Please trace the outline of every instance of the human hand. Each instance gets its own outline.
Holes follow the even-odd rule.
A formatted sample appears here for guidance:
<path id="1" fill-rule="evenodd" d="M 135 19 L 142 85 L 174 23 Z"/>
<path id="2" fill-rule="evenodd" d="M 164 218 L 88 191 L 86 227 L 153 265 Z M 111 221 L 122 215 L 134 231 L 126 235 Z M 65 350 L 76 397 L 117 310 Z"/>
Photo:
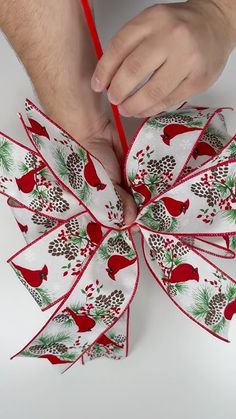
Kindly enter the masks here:
<path id="1" fill-rule="evenodd" d="M 136 205 L 132 196 L 121 186 L 122 180 L 120 163 L 123 159 L 119 138 L 117 133 L 111 121 L 108 121 L 105 125 L 92 135 L 80 141 L 79 139 L 80 144 L 82 145 L 101 162 L 114 185 L 123 203 L 124 209 L 124 221 L 127 226 L 135 220 L 137 213 Z"/>
<path id="2" fill-rule="evenodd" d="M 235 28 L 229 15 L 235 14 L 233 5 L 226 7 L 226 3 L 231 3 L 215 0 L 190 0 L 185 3 L 175 3 L 164 5 L 156 5 L 148 8 L 126 24 L 111 40 L 105 49 L 104 54 L 97 65 L 91 81 L 92 88 L 96 91 L 101 91 L 109 86 L 108 97 L 111 103 L 118 105 L 120 113 L 125 116 L 145 117 L 154 115 L 171 107 L 206 89 L 213 84 L 223 70 L 236 41 Z M 149 77 L 148 81 L 144 82 Z"/>

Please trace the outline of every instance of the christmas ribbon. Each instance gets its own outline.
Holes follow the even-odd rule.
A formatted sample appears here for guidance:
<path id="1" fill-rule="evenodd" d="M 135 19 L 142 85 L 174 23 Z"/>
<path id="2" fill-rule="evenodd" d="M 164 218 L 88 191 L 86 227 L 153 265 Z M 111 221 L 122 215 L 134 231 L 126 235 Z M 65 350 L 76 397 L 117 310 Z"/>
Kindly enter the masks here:
<path id="1" fill-rule="evenodd" d="M 210 259 L 209 255 L 216 255 L 219 261 L 223 258 L 235 258 L 236 188 L 236 139 L 227 132 L 225 117 L 226 109 L 214 109 L 185 105 L 179 110 L 148 118 L 138 130 L 126 156 L 124 173 L 127 185 L 137 205 L 138 213 L 136 220 L 129 226 L 124 226 L 122 201 L 100 162 L 37 108 L 31 101 L 26 100 L 26 119 L 20 118 L 35 151 L 0 133 L 0 192 L 8 197 L 8 202 L 26 241 L 26 246 L 11 257 L 8 262 L 43 311 L 57 304 L 56 310 L 35 337 L 15 356 L 46 358 L 63 373 L 77 361 L 84 362 L 102 356 L 114 359 L 125 357 L 128 351 L 128 330 L 129 308 L 138 286 L 139 270 L 139 258 L 132 236 L 132 229 L 135 225 L 141 233 L 144 256 L 150 271 L 172 301 L 192 320 L 217 337 L 226 341 L 230 321 L 236 311 L 236 284 L 234 279 Z"/>

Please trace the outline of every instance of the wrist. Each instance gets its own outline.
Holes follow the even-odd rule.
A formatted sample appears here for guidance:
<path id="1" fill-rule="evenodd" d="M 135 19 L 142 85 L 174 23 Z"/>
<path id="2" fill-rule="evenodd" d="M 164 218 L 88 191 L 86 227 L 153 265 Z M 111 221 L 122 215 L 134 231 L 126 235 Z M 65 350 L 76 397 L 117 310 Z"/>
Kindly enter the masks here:
<path id="1" fill-rule="evenodd" d="M 78 100 L 69 100 L 65 93 L 64 97 L 60 97 L 54 96 L 52 101 L 45 96 L 39 98 L 43 108 L 46 114 L 66 131 L 76 140 L 86 147 L 86 141 L 92 137 L 96 136 L 105 129 L 106 126 L 109 122 L 109 118 L 100 100 L 89 100 L 88 96 L 81 94 Z"/>
<path id="2" fill-rule="evenodd" d="M 218 20 L 216 27 L 219 23 L 219 27 L 223 29 L 224 33 L 224 36 L 228 36 L 229 44 L 231 51 L 233 50 L 236 45 L 236 0 L 188 0 L 188 3 L 192 5 L 197 9 L 201 8 L 204 13 L 208 13 L 210 19 L 214 18 Z"/>

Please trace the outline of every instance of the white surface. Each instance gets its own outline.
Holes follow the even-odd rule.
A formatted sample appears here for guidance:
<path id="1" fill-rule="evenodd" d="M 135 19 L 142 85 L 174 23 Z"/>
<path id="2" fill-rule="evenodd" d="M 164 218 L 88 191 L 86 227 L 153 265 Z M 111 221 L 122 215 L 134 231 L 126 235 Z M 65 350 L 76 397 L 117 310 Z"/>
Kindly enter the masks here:
<path id="1" fill-rule="evenodd" d="M 132 307 L 131 317 L 130 354 L 126 360 L 118 362 L 103 360 L 88 363 L 85 367 L 77 365 L 61 376 L 48 362 L 20 358 L 10 361 L 9 357 L 23 346 L 38 330 L 52 312 L 41 313 L 29 295 L 5 261 L 12 254 L 24 244 L 23 240 L 5 203 L 5 199 L 0 197 L 0 270 L 1 292 L 0 317 L 1 321 L 0 392 L 0 418 L 5 419 L 61 419 L 73 417 L 84 419 L 152 418 L 169 419 L 232 419 L 236 418 L 235 398 L 236 376 L 236 326 L 234 321 L 230 334 L 233 340 L 233 344 L 226 344 L 216 339 L 185 317 L 169 300 L 147 273 L 143 266 L 139 289 Z M 2 36 L 0 42 L 1 65 L 0 70 L 0 101 L 1 105 L 0 120 L 0 127 L 3 132 L 20 139 L 25 138 L 16 115 L 22 107 L 26 96 L 34 98 L 30 83 L 17 59 Z M 102 39 L 106 41 L 126 20 L 151 3 L 147 1 L 122 1 L 96 0 L 97 20 Z M 235 70 L 236 62 L 236 54 L 233 55 L 222 77 L 212 89 L 193 101 L 198 104 L 225 105 L 236 106 Z"/>

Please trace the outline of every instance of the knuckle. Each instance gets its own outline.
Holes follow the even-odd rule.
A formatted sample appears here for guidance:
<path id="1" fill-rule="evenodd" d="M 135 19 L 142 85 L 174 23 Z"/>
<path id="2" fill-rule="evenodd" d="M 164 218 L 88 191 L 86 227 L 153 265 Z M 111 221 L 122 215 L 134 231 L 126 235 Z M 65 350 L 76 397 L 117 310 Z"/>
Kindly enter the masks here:
<path id="1" fill-rule="evenodd" d="M 161 103 L 164 102 L 165 95 L 163 90 L 158 86 L 156 86 L 152 84 L 151 84 L 146 87 L 146 94 L 147 98 L 153 102 L 157 103 Z"/>
<path id="2" fill-rule="evenodd" d="M 123 50 L 124 44 L 125 41 L 124 41 L 123 37 L 122 37 L 118 34 L 109 41 L 107 47 L 107 52 L 112 56 L 117 56 L 117 53 L 119 56 L 122 50 Z"/>
<path id="3" fill-rule="evenodd" d="M 124 65 L 125 70 L 127 73 L 127 74 L 132 76 L 140 73 L 141 69 L 142 69 L 142 65 L 139 59 L 137 58 L 132 57 L 131 59 L 127 60 L 127 61 Z"/>
<path id="4" fill-rule="evenodd" d="M 174 26 L 172 30 L 172 35 L 176 37 L 175 38 L 182 41 L 184 40 L 185 42 L 190 39 L 192 38 L 192 33 L 190 28 L 188 24 L 184 22 L 178 21 Z"/>

